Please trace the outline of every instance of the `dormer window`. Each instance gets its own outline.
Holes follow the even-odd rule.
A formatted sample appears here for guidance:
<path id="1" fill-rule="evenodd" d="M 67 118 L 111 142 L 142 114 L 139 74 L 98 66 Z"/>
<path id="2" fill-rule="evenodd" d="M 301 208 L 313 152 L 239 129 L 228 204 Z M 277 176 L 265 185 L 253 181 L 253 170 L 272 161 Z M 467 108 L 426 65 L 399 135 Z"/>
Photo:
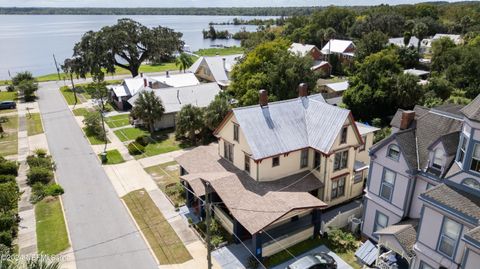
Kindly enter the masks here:
<path id="1" fill-rule="evenodd" d="M 341 144 L 343 144 L 347 142 L 348 126 L 346 126 L 342 128 L 340 143 Z"/>
<path id="2" fill-rule="evenodd" d="M 461 144 L 458 155 L 457 161 L 463 164 L 464 159 L 466 150 L 466 144 L 467 140 L 463 135 L 461 138 Z"/>
<path id="3" fill-rule="evenodd" d="M 443 162 L 444 156 L 443 151 L 440 149 L 436 149 L 434 152 L 431 166 L 436 169 L 441 170 L 443 166 L 444 160 Z"/>
<path id="4" fill-rule="evenodd" d="M 480 173 L 480 143 L 476 143 L 474 147 L 473 154 L 472 153 L 472 158 L 470 170 Z"/>
<path id="5" fill-rule="evenodd" d="M 396 161 L 398 161 L 400 156 L 400 150 L 398 146 L 396 145 L 390 145 L 389 149 L 388 147 L 387 157 Z"/>
<path id="6" fill-rule="evenodd" d="M 237 124 L 233 124 L 233 137 L 234 141 L 240 142 L 239 141 L 239 125 Z"/>

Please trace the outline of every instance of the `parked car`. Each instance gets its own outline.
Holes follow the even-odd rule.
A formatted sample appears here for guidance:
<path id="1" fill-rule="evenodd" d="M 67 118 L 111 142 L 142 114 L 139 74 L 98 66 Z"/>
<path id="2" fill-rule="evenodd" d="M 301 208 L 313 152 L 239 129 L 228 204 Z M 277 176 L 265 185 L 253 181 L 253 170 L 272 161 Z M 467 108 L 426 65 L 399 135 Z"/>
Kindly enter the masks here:
<path id="1" fill-rule="evenodd" d="M 299 259 L 288 266 L 287 269 L 337 269 L 337 264 L 333 257 L 327 254 L 322 252 L 323 253 L 318 253 L 310 255 L 308 255 Z"/>
<path id="2" fill-rule="evenodd" d="M 3 101 L 1 102 L 0 103 L 0 109 L 12 109 L 16 108 L 16 103 L 13 101 Z"/>

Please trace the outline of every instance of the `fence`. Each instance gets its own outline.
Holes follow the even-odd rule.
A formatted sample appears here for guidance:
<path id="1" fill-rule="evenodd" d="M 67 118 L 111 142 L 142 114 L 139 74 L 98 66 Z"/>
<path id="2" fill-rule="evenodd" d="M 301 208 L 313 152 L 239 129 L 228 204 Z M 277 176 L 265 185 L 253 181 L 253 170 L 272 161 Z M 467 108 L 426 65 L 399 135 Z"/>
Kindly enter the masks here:
<path id="1" fill-rule="evenodd" d="M 362 218 L 363 206 L 361 203 L 360 206 L 357 207 L 348 211 L 347 211 L 340 213 L 328 222 L 326 223 L 322 221 L 321 226 L 321 233 L 328 232 L 329 229 L 334 228 L 343 228 L 347 226 L 351 223 L 352 218 Z"/>

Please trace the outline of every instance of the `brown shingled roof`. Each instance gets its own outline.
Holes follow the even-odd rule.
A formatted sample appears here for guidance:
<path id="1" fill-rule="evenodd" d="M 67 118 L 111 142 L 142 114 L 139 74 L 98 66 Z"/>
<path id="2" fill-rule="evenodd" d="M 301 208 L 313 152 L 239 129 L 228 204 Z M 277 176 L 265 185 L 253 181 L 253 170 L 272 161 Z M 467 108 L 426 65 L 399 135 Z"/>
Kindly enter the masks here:
<path id="1" fill-rule="evenodd" d="M 406 225 L 392 225 L 378 231 L 374 234 L 383 235 L 390 235 L 394 236 L 402 247 L 409 257 L 415 256 L 413 249 L 413 245 L 415 244 L 416 240 L 417 233 L 415 229 L 412 225 L 408 224 Z"/>
<path id="2" fill-rule="evenodd" d="M 197 196 L 205 195 L 205 188 L 201 180 L 209 182 L 214 190 L 234 217 L 252 234 L 257 233 L 291 211 L 314 208 L 322 208 L 328 206 L 323 202 L 307 192 L 320 188 L 324 185 L 310 171 L 305 171 L 273 181 L 265 182 L 257 182 L 246 173 L 235 167 L 218 155 L 216 145 L 198 147 L 176 158 L 176 161 L 189 173 L 180 178 L 188 182 Z"/>

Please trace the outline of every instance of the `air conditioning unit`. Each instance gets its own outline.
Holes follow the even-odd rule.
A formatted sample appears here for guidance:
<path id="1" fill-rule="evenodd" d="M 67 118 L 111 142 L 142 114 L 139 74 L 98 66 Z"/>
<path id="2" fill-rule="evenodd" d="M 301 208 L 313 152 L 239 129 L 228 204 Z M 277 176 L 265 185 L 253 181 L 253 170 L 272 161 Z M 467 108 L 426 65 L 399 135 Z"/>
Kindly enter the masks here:
<path id="1" fill-rule="evenodd" d="M 351 221 L 351 232 L 353 233 L 357 233 L 360 229 L 361 221 L 362 223 L 361 219 L 356 218 L 352 218 Z"/>

